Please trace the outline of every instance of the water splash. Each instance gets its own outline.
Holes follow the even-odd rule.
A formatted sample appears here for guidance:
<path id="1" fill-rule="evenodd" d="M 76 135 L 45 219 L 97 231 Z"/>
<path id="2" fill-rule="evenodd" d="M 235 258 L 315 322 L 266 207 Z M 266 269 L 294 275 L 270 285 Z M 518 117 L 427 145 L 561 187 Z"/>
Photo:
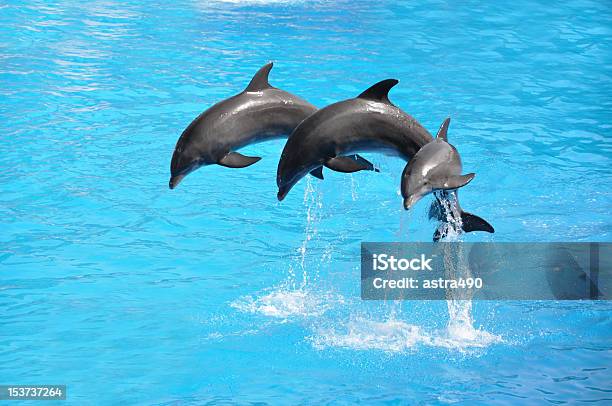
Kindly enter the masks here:
<path id="1" fill-rule="evenodd" d="M 307 206 L 307 217 L 303 241 L 298 251 L 300 253 L 299 264 L 302 275 L 302 280 L 300 285 L 300 289 L 305 289 L 309 283 L 309 277 L 306 267 L 306 261 L 308 246 L 311 240 L 317 236 L 318 232 L 318 224 L 321 218 L 322 198 L 320 193 L 315 192 L 315 189 L 311 177 L 307 177 L 307 184 L 304 193 L 303 203 Z M 313 276 L 313 279 L 318 279 L 318 270 Z"/>
<path id="2" fill-rule="evenodd" d="M 329 310 L 338 305 L 342 305 L 344 302 L 343 296 L 330 292 L 324 293 L 306 289 L 293 289 L 286 286 L 280 286 L 269 290 L 264 294 L 257 298 L 249 297 L 251 296 L 244 297 L 230 304 L 231 307 L 246 313 L 260 314 L 269 317 L 282 319 L 319 317 L 325 314 Z"/>
<path id="3" fill-rule="evenodd" d="M 449 330 L 438 330 L 428 331 L 421 327 L 397 318 L 392 315 L 384 321 L 362 316 L 353 318 L 347 322 L 325 327 L 318 327 L 312 336 L 307 338 L 316 349 L 321 350 L 328 348 L 343 348 L 353 350 L 377 350 L 392 353 L 400 353 L 417 351 L 420 346 L 444 348 L 464 354 L 472 353 L 476 350 L 485 348 L 492 344 L 502 342 L 501 337 L 476 329 L 480 333 L 473 335 L 467 335 L 463 329 L 461 334 L 449 334 Z"/>
<path id="4" fill-rule="evenodd" d="M 420 346 L 444 348 L 461 354 L 472 353 L 476 350 L 485 348 L 493 344 L 504 342 L 501 337 L 475 327 L 472 315 L 472 302 L 470 297 L 466 300 L 464 294 L 459 300 L 450 290 L 447 295 L 447 305 L 449 318 L 445 328 L 429 331 L 425 328 L 403 321 L 401 311 L 403 302 L 393 302 L 386 320 L 380 321 L 380 317 L 372 316 L 356 316 L 346 322 L 331 320 L 328 326 L 317 326 L 313 335 L 308 339 L 316 349 L 335 348 L 344 348 L 354 350 L 378 350 L 392 353 L 413 351 Z M 458 242 L 463 240 L 461 212 L 455 192 L 436 195 L 442 209 L 442 222 L 438 229 L 442 237 L 441 242 Z M 470 270 L 465 259 L 464 246 L 460 244 L 444 244 L 445 278 L 470 277 Z"/>
<path id="5" fill-rule="evenodd" d="M 463 234 L 461 213 L 461 209 L 459 205 L 456 192 L 451 193 L 443 192 L 436 192 L 434 195 L 440 207 L 442 215 L 442 219 L 435 233 L 441 237 L 440 241 L 452 242 L 461 240 Z"/>
<path id="6" fill-rule="evenodd" d="M 350 177 L 351 185 L 351 195 L 352 201 L 356 202 L 358 198 L 358 194 L 357 191 L 359 186 L 355 177 L 352 173 L 348 176 Z"/>
<path id="7" fill-rule="evenodd" d="M 447 294 L 447 305 L 449 316 L 446 333 L 443 337 L 443 342 L 455 345 L 478 345 L 482 343 L 492 343 L 502 340 L 500 337 L 474 327 L 474 322 L 472 316 L 472 301 L 470 292 L 467 299 L 463 295 L 460 300 L 453 291 L 449 290 Z M 461 214 L 461 209 L 458 203 L 456 192 L 452 193 L 437 194 L 436 198 L 440 204 L 446 221 L 441 224 L 438 230 L 441 234 L 441 242 L 463 242 L 463 236 Z M 445 275 L 446 279 L 471 278 L 471 272 L 467 262 L 464 244 L 446 244 L 443 249 L 444 255 Z"/>
<path id="8" fill-rule="evenodd" d="M 304 231 L 304 238 L 298 250 L 299 256 L 289 267 L 287 280 L 276 287 L 266 291 L 261 296 L 254 298 L 249 296 L 241 298 L 229 305 L 243 312 L 257 313 L 270 317 L 286 319 L 291 318 L 317 317 L 322 315 L 337 304 L 343 304 L 343 296 L 330 292 L 320 292 L 315 289 L 319 274 L 320 264 L 331 261 L 331 254 L 329 246 L 325 251 L 314 268 L 314 273 L 308 273 L 306 263 L 309 244 L 318 235 L 318 224 L 321 218 L 322 198 L 320 193 L 316 192 L 311 178 L 307 176 L 303 202 L 306 207 L 306 223 Z"/>
<path id="9" fill-rule="evenodd" d="M 423 342 L 424 334 L 420 327 L 392 318 L 383 322 L 360 318 L 356 318 L 343 325 L 318 329 L 314 335 L 308 338 L 314 347 L 320 350 L 330 347 L 336 347 L 360 350 L 369 350 L 373 349 L 391 352 L 400 352 L 408 350 Z"/>

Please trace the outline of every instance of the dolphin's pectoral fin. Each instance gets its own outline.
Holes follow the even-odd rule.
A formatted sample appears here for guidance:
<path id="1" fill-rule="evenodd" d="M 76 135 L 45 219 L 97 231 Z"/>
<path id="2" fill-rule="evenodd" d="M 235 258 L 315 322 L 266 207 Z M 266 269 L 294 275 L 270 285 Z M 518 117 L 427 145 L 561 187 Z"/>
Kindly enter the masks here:
<path id="1" fill-rule="evenodd" d="M 351 173 L 363 170 L 374 170 L 373 165 L 368 161 L 361 157 L 357 155 L 351 156 L 340 156 L 331 158 L 325 162 L 325 166 L 335 171 L 345 173 Z"/>
<path id="2" fill-rule="evenodd" d="M 361 156 L 357 154 L 353 155 L 350 155 L 346 157 L 349 158 L 361 163 L 366 166 L 367 166 L 367 170 L 378 172 L 380 172 L 380 170 L 374 166 L 371 162 Z"/>
<path id="3" fill-rule="evenodd" d="M 466 185 L 475 177 L 475 173 L 469 173 L 471 174 L 452 176 L 448 177 L 442 184 L 437 185 L 433 185 L 435 189 L 450 190 L 457 189 Z"/>
<path id="4" fill-rule="evenodd" d="M 468 212 L 462 211 L 461 216 L 462 223 L 462 227 L 463 231 L 467 232 L 478 231 L 484 231 L 490 233 L 494 233 L 494 229 L 487 221 L 476 215 L 472 214 Z"/>
<path id="5" fill-rule="evenodd" d="M 259 161 L 262 157 L 251 157 L 243 155 L 237 152 L 230 152 L 224 156 L 217 164 L 230 168 L 242 168 L 247 167 Z"/>
<path id="6" fill-rule="evenodd" d="M 319 166 L 319 167 L 311 171 L 310 174 L 315 177 L 321 180 L 323 180 L 324 179 L 322 170 L 322 166 Z"/>

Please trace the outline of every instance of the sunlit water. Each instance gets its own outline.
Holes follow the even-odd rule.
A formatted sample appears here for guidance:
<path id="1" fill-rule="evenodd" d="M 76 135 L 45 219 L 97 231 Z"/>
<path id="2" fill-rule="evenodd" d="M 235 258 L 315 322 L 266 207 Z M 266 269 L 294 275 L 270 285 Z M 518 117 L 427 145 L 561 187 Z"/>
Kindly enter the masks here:
<path id="1" fill-rule="evenodd" d="M 400 80 L 390 98 L 434 132 L 446 116 L 452 117 L 448 140 L 462 153 L 465 170 L 478 175 L 460 194 L 461 206 L 493 223 L 497 234 L 455 235 L 465 241 L 611 241 L 612 6 L 602 1 L 579 1 L 555 6 L 530 2 L 452 3 L 238 1 L 147 3 L 98 2 L 12 3 L 0 5 L 0 223 L 0 383 L 68 384 L 68 404 L 337 403 L 562 403 L 611 401 L 612 305 L 600 302 L 362 302 L 359 297 L 359 245 L 361 241 L 430 241 L 437 225 L 427 220 L 428 198 L 409 213 L 403 212 L 399 187 L 403 161 L 377 154 L 366 155 L 382 172 L 345 175 L 325 170 L 325 180 L 304 179 L 281 204 L 276 201 L 275 173 L 283 140 L 249 147 L 244 151 L 264 159 L 243 171 L 209 166 L 189 175 L 175 191 L 167 188 L 171 154 L 180 132 L 206 107 L 241 90 L 261 64 L 275 60 L 270 82 L 321 106 L 356 95 L 375 82 L 392 76 Z"/>

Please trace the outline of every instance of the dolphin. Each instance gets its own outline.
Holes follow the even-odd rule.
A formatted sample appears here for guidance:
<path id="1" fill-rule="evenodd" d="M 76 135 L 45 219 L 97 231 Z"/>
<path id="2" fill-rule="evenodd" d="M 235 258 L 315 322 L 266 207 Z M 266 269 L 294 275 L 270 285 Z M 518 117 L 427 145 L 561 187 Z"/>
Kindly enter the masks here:
<path id="1" fill-rule="evenodd" d="M 443 124 L 436 139 L 415 119 L 394 105 L 388 98 L 389 90 L 399 82 L 395 79 L 387 79 L 375 84 L 355 98 L 336 103 L 319 110 L 300 123 L 289 137 L 282 153 L 277 172 L 278 199 L 283 200 L 294 185 L 308 173 L 323 165 L 335 171 L 348 173 L 368 169 L 367 163 L 356 160 L 338 159 L 345 155 L 358 152 L 379 151 L 398 156 L 409 162 L 402 178 L 402 192 L 405 188 L 405 208 L 409 209 L 417 200 L 434 189 L 427 190 L 427 179 L 418 179 L 417 175 L 418 169 L 436 168 L 437 178 L 432 176 L 431 180 L 443 178 L 450 183 L 443 187 L 436 186 L 435 190 L 453 191 L 466 184 L 473 178 L 473 174 L 455 179 L 450 176 L 460 175 L 461 162 L 455 148 L 447 144 L 457 154 L 453 159 L 447 159 L 444 154 L 437 154 L 434 147 L 428 147 L 409 171 L 408 166 L 421 150 L 439 138 L 445 138 L 450 118 Z M 480 218 L 489 227 L 464 227 L 464 231 L 489 231 L 493 228 Z M 415 189 L 409 189 L 411 183 Z M 474 223 L 466 221 L 466 225 Z"/>
<path id="2" fill-rule="evenodd" d="M 242 168 L 252 165 L 262 158 L 241 155 L 237 150 L 247 145 L 289 135 L 300 122 L 318 110 L 315 106 L 292 94 L 271 86 L 268 80 L 269 73 L 273 66 L 272 61 L 259 69 L 244 91 L 214 105 L 202 113 L 184 130 L 177 143 L 171 160 L 171 177 L 169 183 L 170 189 L 174 189 L 186 175 L 205 165 L 217 164 L 231 168 Z M 322 179 L 322 173 L 319 167 L 312 174 Z M 357 156 L 344 158 L 352 160 L 364 160 Z"/>
<path id="3" fill-rule="evenodd" d="M 494 228 L 485 220 L 473 214 L 463 211 L 459 205 L 457 189 L 467 185 L 475 176 L 474 172 L 462 175 L 462 165 L 459 153 L 454 146 L 448 143 L 447 133 L 451 118 L 447 118 L 440 127 L 435 139 L 423 146 L 406 165 L 402 173 L 401 186 L 401 192 L 404 199 L 404 206 L 407 211 L 419 200 L 424 196 L 430 193 L 434 193 L 436 199 L 430 209 L 429 217 L 437 219 L 445 223 L 451 221 L 458 226 L 465 232 L 478 231 L 485 231 L 494 234 Z M 448 229 L 444 226 L 437 229 L 434 235 L 434 242 L 446 236 Z"/>
<path id="4" fill-rule="evenodd" d="M 408 161 L 422 147 L 433 139 L 429 132 L 412 117 L 391 103 L 388 97 L 389 90 L 399 82 L 394 79 L 388 79 L 375 84 L 355 98 L 336 103 L 319 110 L 300 123 L 289 137 L 282 153 L 277 172 L 278 199 L 283 200 L 292 187 L 307 174 L 322 165 L 339 172 L 348 173 L 370 169 L 367 163 L 357 159 L 344 159 L 343 156 L 356 152 L 379 151 L 393 155 L 398 155 Z"/>

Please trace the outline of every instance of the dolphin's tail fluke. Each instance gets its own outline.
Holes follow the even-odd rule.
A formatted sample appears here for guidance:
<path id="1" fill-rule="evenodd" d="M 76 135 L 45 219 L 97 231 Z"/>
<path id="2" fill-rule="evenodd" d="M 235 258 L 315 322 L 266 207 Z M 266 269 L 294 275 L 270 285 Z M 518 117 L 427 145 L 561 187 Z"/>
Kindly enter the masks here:
<path id="1" fill-rule="evenodd" d="M 494 228 L 487 221 L 480 217 L 469 212 L 461 211 L 462 227 L 463 232 L 482 231 L 490 233 L 494 233 Z"/>
<path id="2" fill-rule="evenodd" d="M 467 232 L 482 231 L 490 233 L 494 233 L 494 229 L 492 225 L 482 218 L 474 214 L 462 210 L 459 204 L 456 190 L 454 193 L 442 192 L 435 193 L 435 200 L 430 207 L 429 218 L 439 220 L 441 224 L 434 233 L 433 241 L 436 242 L 445 237 L 453 230 L 459 231 L 457 225 L 461 225 L 461 231 L 467 233 Z M 458 218 L 456 217 L 460 217 L 460 223 Z"/>

